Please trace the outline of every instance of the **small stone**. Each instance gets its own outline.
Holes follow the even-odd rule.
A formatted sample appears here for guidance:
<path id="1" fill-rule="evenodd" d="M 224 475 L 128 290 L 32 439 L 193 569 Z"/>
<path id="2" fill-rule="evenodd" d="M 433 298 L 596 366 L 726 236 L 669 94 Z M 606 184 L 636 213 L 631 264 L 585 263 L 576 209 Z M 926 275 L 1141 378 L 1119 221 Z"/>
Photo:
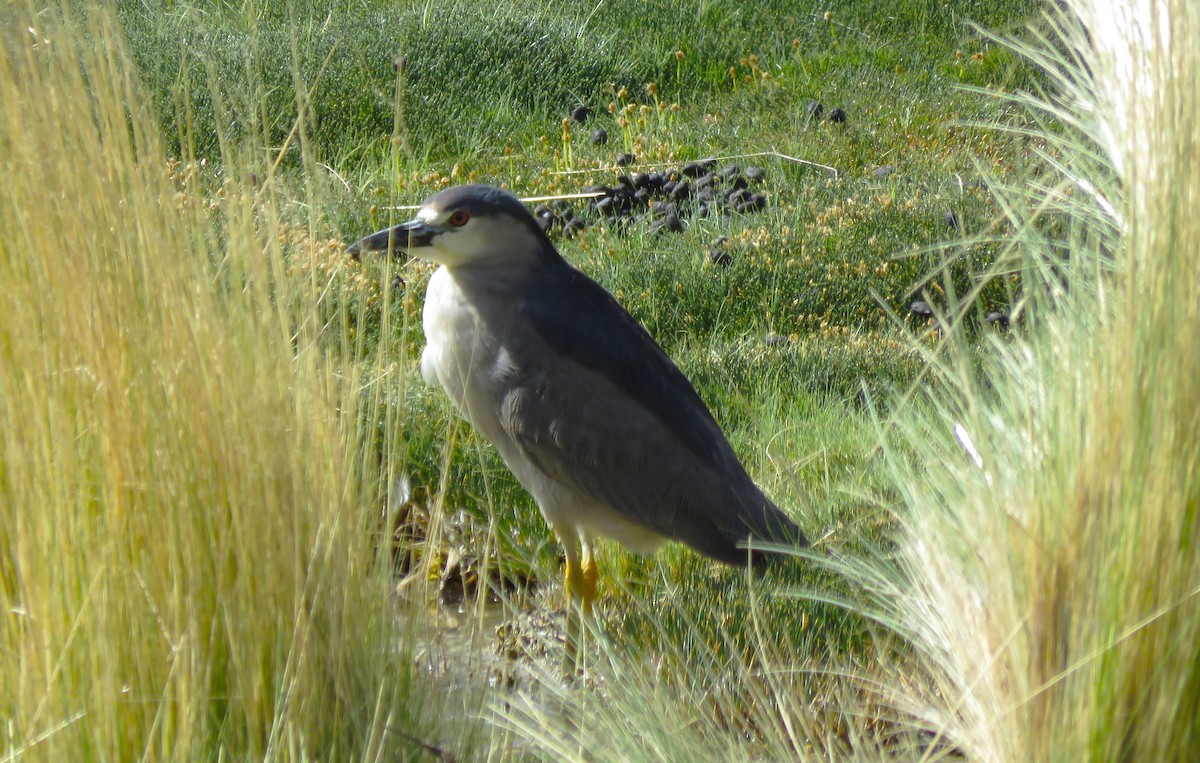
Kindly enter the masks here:
<path id="1" fill-rule="evenodd" d="M 680 169 L 680 173 L 685 177 L 692 178 L 696 178 L 702 175 L 706 172 L 706 169 L 702 163 L 698 162 L 691 162 L 686 164 Z"/>
<path id="2" fill-rule="evenodd" d="M 631 153 L 621 153 L 616 158 L 616 164 L 620 167 L 624 167 L 632 165 L 636 163 L 637 159 L 635 155 Z"/>
<path id="3" fill-rule="evenodd" d="M 594 130 L 591 134 L 591 142 L 595 145 L 605 145 L 608 140 L 608 133 L 602 128 Z"/>
<path id="4" fill-rule="evenodd" d="M 735 164 L 728 164 L 719 171 L 718 176 L 724 181 L 729 181 L 740 176 L 741 170 L 739 166 Z"/>
<path id="5" fill-rule="evenodd" d="M 957 229 L 959 226 L 959 218 L 956 212 L 952 211 L 948 211 L 943 215 L 943 220 L 947 226 L 953 229 Z"/>
<path id="6" fill-rule="evenodd" d="M 933 317 L 933 310 L 925 301 L 914 301 L 910 306 L 910 311 L 914 314 L 924 318 L 928 318 Z"/>
<path id="7" fill-rule="evenodd" d="M 894 165 L 884 165 L 875 168 L 871 171 L 871 175 L 876 178 L 882 179 L 887 177 L 894 173 L 895 169 Z"/>
<path id="8" fill-rule="evenodd" d="M 841 107 L 830 110 L 828 118 L 832 123 L 843 124 L 847 121 L 847 114 Z"/>
<path id="9" fill-rule="evenodd" d="M 571 110 L 571 118 L 575 121 L 581 124 L 586 122 L 590 114 L 590 110 L 584 105 L 580 105 Z"/>
<path id="10" fill-rule="evenodd" d="M 785 336 L 774 333 L 768 333 L 764 339 L 764 343 L 769 346 L 783 346 L 789 344 L 790 340 Z"/>
<path id="11" fill-rule="evenodd" d="M 805 116 L 810 121 L 816 121 L 822 119 L 824 112 L 824 106 L 818 101 L 812 100 L 807 102 L 805 109 Z"/>
<path id="12" fill-rule="evenodd" d="M 750 166 L 745 169 L 742 176 L 749 182 L 757 182 L 762 181 L 765 177 L 765 169 L 755 166 Z"/>

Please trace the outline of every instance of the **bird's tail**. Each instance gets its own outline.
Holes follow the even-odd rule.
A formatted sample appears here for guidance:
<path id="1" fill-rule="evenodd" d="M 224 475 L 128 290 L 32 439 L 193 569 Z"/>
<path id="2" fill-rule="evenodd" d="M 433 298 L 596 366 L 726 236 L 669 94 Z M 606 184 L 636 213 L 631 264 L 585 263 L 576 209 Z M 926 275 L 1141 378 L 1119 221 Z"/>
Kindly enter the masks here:
<path id="1" fill-rule="evenodd" d="M 757 567 L 771 558 L 787 555 L 789 551 L 807 547 L 809 543 L 801 528 L 777 506 L 760 493 L 761 500 L 757 505 L 746 512 L 745 520 L 750 532 L 738 545 L 749 557 L 751 562 Z"/>

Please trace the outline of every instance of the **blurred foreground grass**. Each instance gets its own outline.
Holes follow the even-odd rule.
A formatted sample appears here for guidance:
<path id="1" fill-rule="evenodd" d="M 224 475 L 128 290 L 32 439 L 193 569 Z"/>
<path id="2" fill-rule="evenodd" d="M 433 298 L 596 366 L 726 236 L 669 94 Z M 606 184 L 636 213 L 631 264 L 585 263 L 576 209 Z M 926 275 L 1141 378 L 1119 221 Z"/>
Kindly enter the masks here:
<path id="1" fill-rule="evenodd" d="M 1150 46 L 1094 21 L 1087 36 L 1069 23 L 1031 47 L 1036 65 L 964 26 L 957 12 L 882 0 L 829 14 L 814 6 L 701 3 L 693 17 L 658 3 L 589 7 L 369 4 L 117 4 L 127 41 L 108 15 L 5 7 L 0 132 L 5 201 L 0 207 L 0 404 L 5 412 L 0 479 L 0 686 L 6 758 L 393 759 L 406 756 L 688 760 L 769 758 L 1193 759 L 1196 745 L 1195 394 L 1195 147 L 1195 9 L 1168 2 L 1171 38 Z M 539 516 L 493 452 L 416 378 L 420 303 L 428 268 L 346 260 L 341 242 L 408 213 L 388 208 L 471 177 L 528 192 L 571 190 L 615 177 L 614 154 L 629 150 L 648 163 L 771 150 L 821 163 L 838 172 L 760 156 L 770 203 L 764 213 L 698 221 L 675 238 L 593 226 L 562 251 L 616 293 L 691 376 L 756 478 L 818 540 L 814 554 L 752 580 L 673 547 L 648 560 L 605 546 L 600 623 L 584 677 L 565 684 L 557 671 L 559 590 L 530 584 L 556 576 L 556 551 Z M 1029 4 L 973 2 L 957 9 L 1004 31 L 1020 26 Z M 595 147 L 559 120 L 575 103 L 588 102 L 611 142 Z M 1169 105 L 1166 120 L 1119 76 L 1133 60 Z M 997 93 L 1046 85 L 1050 105 L 955 90 L 964 83 Z M 981 312 L 1019 307 L 1025 317 L 1010 334 L 986 331 Z M 846 125 L 804 119 L 808 98 L 848 110 Z M 703 251 L 717 235 L 734 242 L 734 261 L 719 267 Z M 948 316 L 948 328 L 905 313 L 918 296 Z M 428 607 L 427 585 L 451 607 Z"/>
<path id="2" fill-rule="evenodd" d="M 0 453 L 0 711 L 4 760 L 391 758 L 411 745 L 402 734 L 420 714 L 403 648 L 406 628 L 385 603 L 389 574 L 362 508 L 375 465 L 358 444 L 359 377 L 351 366 L 332 371 L 324 348 L 295 326 L 292 305 L 315 306 L 321 295 L 287 279 L 269 198 L 229 181 L 208 204 L 198 204 L 195 176 L 167 157 L 118 33 L 104 12 L 69 16 L 47 11 L 5 30 L 0 66 L 0 166 L 4 178 L 0 211 Z"/>

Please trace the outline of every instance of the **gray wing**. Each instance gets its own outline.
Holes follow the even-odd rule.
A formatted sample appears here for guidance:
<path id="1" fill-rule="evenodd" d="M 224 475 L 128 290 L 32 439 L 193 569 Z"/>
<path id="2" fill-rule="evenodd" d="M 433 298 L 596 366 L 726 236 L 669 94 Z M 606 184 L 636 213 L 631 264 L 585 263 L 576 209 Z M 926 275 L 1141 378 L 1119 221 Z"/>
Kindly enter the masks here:
<path id="1" fill-rule="evenodd" d="M 643 329 L 602 287 L 566 264 L 550 270 L 531 287 L 518 307 L 525 341 L 510 350 L 514 371 L 501 404 L 501 425 L 523 453 L 549 475 L 610 506 L 631 521 L 727 563 L 746 563 L 745 541 L 752 536 L 761 541 L 803 543 L 799 529 L 755 487 L 695 389 Z"/>

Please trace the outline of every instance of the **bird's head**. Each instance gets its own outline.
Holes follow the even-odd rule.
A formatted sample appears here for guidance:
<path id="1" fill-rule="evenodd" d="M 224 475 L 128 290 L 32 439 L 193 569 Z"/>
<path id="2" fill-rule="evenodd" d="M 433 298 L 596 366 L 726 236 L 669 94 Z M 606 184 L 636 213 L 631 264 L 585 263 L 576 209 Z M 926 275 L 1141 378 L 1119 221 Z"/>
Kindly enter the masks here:
<path id="1" fill-rule="evenodd" d="M 426 200 L 413 220 L 375 233 L 353 244 L 347 251 L 356 258 L 363 252 L 403 252 L 453 268 L 468 265 L 510 265 L 527 264 L 555 251 L 526 207 L 512 194 L 497 188 L 478 185 L 464 185 L 441 191 Z"/>

